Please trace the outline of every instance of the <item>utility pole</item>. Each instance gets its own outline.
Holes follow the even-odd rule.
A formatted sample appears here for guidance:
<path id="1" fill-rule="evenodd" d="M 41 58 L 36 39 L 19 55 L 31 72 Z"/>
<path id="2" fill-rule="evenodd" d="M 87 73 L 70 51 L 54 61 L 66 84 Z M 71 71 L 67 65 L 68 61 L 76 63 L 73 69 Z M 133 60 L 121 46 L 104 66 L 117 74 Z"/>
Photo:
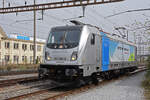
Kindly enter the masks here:
<path id="1" fill-rule="evenodd" d="M 4 0 L 3 1 L 3 9 L 4 7 Z"/>
<path id="2" fill-rule="evenodd" d="M 127 41 L 130 39 L 128 38 L 129 36 L 129 32 L 126 28 L 127 34 Z"/>
<path id="3" fill-rule="evenodd" d="M 140 58 L 140 63 L 141 61 L 141 41 L 142 37 L 140 35 L 138 38 L 138 52 L 139 50 L 138 54 Z"/>
<path id="4" fill-rule="evenodd" d="M 34 7 L 34 27 L 33 25 L 34 29 L 34 44 L 33 57 L 33 63 L 36 64 L 36 12 L 35 5 Z M 34 0 L 34 5 L 36 4 L 36 0 Z"/>
<path id="5" fill-rule="evenodd" d="M 135 34 L 137 33 L 133 32 L 134 34 L 134 42 L 136 45 L 136 35 Z"/>

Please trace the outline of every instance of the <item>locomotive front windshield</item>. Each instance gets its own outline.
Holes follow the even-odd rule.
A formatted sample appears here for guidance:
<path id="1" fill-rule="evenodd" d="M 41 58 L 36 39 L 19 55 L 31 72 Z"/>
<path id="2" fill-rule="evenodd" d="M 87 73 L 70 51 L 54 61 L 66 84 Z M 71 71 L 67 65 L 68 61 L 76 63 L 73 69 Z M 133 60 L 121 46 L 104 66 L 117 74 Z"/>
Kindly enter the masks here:
<path id="1" fill-rule="evenodd" d="M 77 46 L 78 46 L 81 34 L 81 28 L 77 27 L 78 28 L 65 28 L 67 29 L 63 28 L 59 29 L 55 28 L 57 29 L 52 29 L 49 36 L 48 40 L 47 47 L 55 49 L 62 49 L 73 48 Z"/>

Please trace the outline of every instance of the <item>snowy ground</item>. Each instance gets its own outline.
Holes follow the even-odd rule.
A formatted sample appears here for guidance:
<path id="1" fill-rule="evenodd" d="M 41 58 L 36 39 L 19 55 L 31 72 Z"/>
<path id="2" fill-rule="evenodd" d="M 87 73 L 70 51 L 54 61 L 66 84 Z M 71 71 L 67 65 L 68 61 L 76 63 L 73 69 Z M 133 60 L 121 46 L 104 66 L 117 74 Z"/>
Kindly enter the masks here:
<path id="1" fill-rule="evenodd" d="M 144 100 L 143 91 L 142 87 L 141 86 L 141 82 L 144 78 L 144 76 L 145 72 L 141 72 L 141 73 L 136 74 L 113 82 L 110 82 L 110 83 L 103 86 L 100 86 L 96 88 L 88 90 L 88 91 L 81 93 L 71 96 L 66 97 L 59 100 Z"/>

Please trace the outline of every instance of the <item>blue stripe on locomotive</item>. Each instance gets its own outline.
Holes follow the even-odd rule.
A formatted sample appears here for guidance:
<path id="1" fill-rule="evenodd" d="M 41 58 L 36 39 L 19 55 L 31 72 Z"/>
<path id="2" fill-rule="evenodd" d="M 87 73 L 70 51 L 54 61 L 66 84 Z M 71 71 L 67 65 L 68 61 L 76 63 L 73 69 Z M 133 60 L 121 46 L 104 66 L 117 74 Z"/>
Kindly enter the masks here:
<path id="1" fill-rule="evenodd" d="M 106 71 L 109 70 L 109 63 L 110 65 L 109 56 L 109 44 L 110 46 L 109 41 L 110 41 L 108 37 L 104 36 L 102 36 L 102 71 Z"/>

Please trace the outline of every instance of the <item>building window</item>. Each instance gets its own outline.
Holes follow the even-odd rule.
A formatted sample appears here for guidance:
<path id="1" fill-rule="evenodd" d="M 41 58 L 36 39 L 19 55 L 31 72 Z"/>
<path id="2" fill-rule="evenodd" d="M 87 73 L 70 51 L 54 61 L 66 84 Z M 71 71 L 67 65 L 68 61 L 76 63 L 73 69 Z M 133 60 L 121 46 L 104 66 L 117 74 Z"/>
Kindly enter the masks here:
<path id="1" fill-rule="evenodd" d="M 18 49 L 19 48 L 19 44 L 18 43 L 14 43 L 14 49 Z"/>
<path id="2" fill-rule="evenodd" d="M 22 62 L 24 62 L 25 58 L 25 56 L 22 56 Z"/>
<path id="3" fill-rule="evenodd" d="M 9 55 L 5 55 L 5 61 L 7 64 L 10 60 L 10 56 Z"/>
<path id="4" fill-rule="evenodd" d="M 39 44 L 37 47 L 37 51 L 41 51 L 41 46 Z"/>
<path id="5" fill-rule="evenodd" d="M 30 56 L 30 63 L 33 63 L 33 56 Z"/>
<path id="6" fill-rule="evenodd" d="M 17 55 L 15 55 L 13 60 L 15 61 L 13 62 L 18 64 L 19 60 L 19 56 L 16 56 Z"/>
<path id="7" fill-rule="evenodd" d="M 30 50 L 32 51 L 34 49 L 34 45 L 30 45 Z"/>
<path id="8" fill-rule="evenodd" d="M 41 57 L 37 56 L 36 63 L 40 63 L 40 58 Z"/>
<path id="9" fill-rule="evenodd" d="M 0 50 L 1 48 L 1 40 L 0 42 Z"/>
<path id="10" fill-rule="evenodd" d="M 27 56 L 25 56 L 25 63 L 27 63 Z"/>
<path id="11" fill-rule="evenodd" d="M 22 48 L 24 51 L 27 50 L 27 44 L 22 44 Z"/>
<path id="12" fill-rule="evenodd" d="M 10 43 L 9 42 L 5 42 L 5 46 L 6 50 L 8 48 L 10 48 Z"/>
<path id="13" fill-rule="evenodd" d="M 27 56 L 22 56 L 22 62 L 27 63 Z"/>

